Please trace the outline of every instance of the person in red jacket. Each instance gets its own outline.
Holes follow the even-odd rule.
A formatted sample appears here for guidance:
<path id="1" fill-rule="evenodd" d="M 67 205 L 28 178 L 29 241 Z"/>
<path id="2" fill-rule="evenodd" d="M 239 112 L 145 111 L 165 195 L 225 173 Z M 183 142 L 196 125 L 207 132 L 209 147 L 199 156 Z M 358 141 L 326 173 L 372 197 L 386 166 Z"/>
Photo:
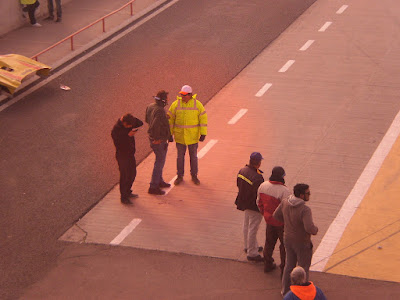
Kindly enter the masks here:
<path id="1" fill-rule="evenodd" d="M 281 262 L 280 266 L 281 270 L 281 277 L 285 266 L 285 260 L 286 254 L 283 239 L 283 223 L 275 219 L 272 215 L 283 199 L 287 198 L 291 194 L 289 189 L 285 185 L 285 171 L 281 166 L 277 166 L 272 169 L 272 173 L 268 181 L 261 184 L 258 190 L 257 203 L 258 207 L 266 222 L 266 237 L 264 251 L 264 272 L 269 272 L 275 269 L 276 265 L 272 256 L 277 240 L 280 239 L 280 256 Z"/>

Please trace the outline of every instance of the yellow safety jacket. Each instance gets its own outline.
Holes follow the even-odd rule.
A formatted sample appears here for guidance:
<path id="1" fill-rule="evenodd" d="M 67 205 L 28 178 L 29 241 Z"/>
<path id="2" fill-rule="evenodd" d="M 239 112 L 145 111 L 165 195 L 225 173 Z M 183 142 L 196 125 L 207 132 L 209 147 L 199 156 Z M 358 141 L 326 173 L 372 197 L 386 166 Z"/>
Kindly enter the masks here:
<path id="1" fill-rule="evenodd" d="M 36 3 L 37 0 L 20 0 L 20 3 L 24 5 L 27 5 Z"/>
<path id="2" fill-rule="evenodd" d="M 176 142 L 181 144 L 188 145 L 198 143 L 200 135 L 207 135 L 207 115 L 203 105 L 199 100 L 196 100 L 196 93 L 186 104 L 179 95 L 176 101 L 173 102 L 170 107 L 168 113 L 171 133 L 174 137 Z"/>

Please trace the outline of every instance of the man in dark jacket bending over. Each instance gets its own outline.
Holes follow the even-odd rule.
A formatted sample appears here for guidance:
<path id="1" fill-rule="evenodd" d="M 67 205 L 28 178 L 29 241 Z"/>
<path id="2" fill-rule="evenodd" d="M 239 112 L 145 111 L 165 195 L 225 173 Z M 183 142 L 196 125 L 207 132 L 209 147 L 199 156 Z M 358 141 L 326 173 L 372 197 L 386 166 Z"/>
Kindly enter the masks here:
<path id="1" fill-rule="evenodd" d="M 165 163 L 168 147 L 168 141 L 171 136 L 167 115 L 164 108 L 168 103 L 168 93 L 161 89 L 154 98 L 156 102 L 149 105 L 146 110 L 146 116 L 145 120 L 149 125 L 148 133 L 151 147 L 155 155 L 155 159 L 151 182 L 150 183 L 150 187 L 148 191 L 149 194 L 163 195 L 166 193 L 159 188 L 169 188 L 171 185 L 163 180 L 162 174 Z"/>
<path id="2" fill-rule="evenodd" d="M 133 194 L 131 188 L 136 176 L 135 144 L 135 140 L 134 136 L 139 128 L 143 125 L 142 121 L 134 117 L 130 114 L 126 114 L 119 119 L 113 128 L 111 134 L 116 150 L 116 158 L 118 163 L 120 174 L 120 184 L 121 202 L 124 204 L 132 204 L 129 198 L 135 198 L 139 196 L 137 194 Z"/>

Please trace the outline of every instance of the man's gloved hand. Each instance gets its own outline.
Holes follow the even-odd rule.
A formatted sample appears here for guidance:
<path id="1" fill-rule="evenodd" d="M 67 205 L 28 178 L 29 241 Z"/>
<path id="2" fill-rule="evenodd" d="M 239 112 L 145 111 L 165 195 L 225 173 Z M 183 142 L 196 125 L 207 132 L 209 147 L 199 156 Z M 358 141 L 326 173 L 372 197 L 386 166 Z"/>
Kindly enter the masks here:
<path id="1" fill-rule="evenodd" d="M 169 142 L 173 142 L 173 136 L 170 136 L 168 140 Z"/>
<path id="2" fill-rule="evenodd" d="M 205 135 L 201 135 L 199 139 L 199 141 L 203 142 L 204 141 L 206 136 Z"/>

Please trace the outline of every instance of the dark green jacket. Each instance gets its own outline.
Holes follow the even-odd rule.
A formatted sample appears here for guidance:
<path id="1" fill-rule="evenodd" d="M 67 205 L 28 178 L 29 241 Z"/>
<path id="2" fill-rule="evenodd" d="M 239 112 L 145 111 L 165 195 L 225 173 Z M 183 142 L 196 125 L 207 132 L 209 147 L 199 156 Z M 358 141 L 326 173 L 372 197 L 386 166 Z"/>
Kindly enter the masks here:
<path id="1" fill-rule="evenodd" d="M 169 127 L 169 124 L 166 113 L 163 106 L 156 103 L 153 103 L 148 106 L 146 110 L 146 114 L 145 119 L 146 123 L 148 123 L 149 127 L 148 132 L 150 140 L 158 140 L 167 141 L 171 135 Z"/>

